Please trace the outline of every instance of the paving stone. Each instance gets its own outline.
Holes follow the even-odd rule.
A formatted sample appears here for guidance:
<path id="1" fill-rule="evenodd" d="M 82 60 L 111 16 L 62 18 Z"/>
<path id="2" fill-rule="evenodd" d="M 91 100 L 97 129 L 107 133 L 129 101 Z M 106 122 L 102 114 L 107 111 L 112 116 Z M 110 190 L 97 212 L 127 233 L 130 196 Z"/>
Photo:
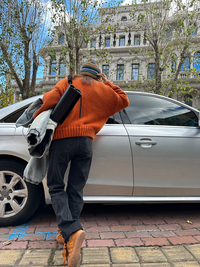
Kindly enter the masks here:
<path id="1" fill-rule="evenodd" d="M 122 232 L 102 232 L 104 233 L 100 233 L 101 240 L 102 239 L 116 239 L 125 238 L 125 234 Z"/>
<path id="2" fill-rule="evenodd" d="M 142 241 L 138 238 L 129 239 L 125 238 L 126 239 L 116 239 L 114 240 L 116 244 L 118 247 L 123 246 L 143 246 L 143 245 Z"/>
<path id="3" fill-rule="evenodd" d="M 29 241 L 28 248 L 31 249 L 37 249 L 41 248 L 42 249 L 46 248 L 47 249 L 56 248 L 57 244 L 57 242 L 53 240 L 54 241 L 50 240 L 52 241 Z"/>
<path id="4" fill-rule="evenodd" d="M 111 239 L 107 240 L 105 239 L 101 240 L 95 239 L 97 240 L 87 240 L 88 247 L 111 247 L 115 246 L 114 241 Z"/>
<path id="5" fill-rule="evenodd" d="M 143 263 L 142 262 L 141 267 L 170 267 L 172 266 L 168 263 L 163 262 L 161 263 Z"/>
<path id="6" fill-rule="evenodd" d="M 135 263 L 139 262 L 139 260 L 135 251 L 134 248 L 126 247 L 122 248 L 111 248 L 110 251 L 111 255 L 111 259 L 112 263 Z"/>
<path id="7" fill-rule="evenodd" d="M 128 220 L 120 220 L 121 225 L 122 224 L 129 225 L 139 225 L 143 224 L 141 220 L 137 219 L 130 219 Z"/>
<path id="8" fill-rule="evenodd" d="M 144 242 L 145 246 L 162 246 L 169 245 L 169 243 L 167 239 L 165 238 L 142 238 L 140 239 Z"/>
<path id="9" fill-rule="evenodd" d="M 27 250 L 24 255 L 18 266 L 36 266 L 47 265 L 48 263 L 49 258 L 51 253 L 51 250 L 49 249 L 41 249 L 39 250 Z"/>
<path id="10" fill-rule="evenodd" d="M 166 246 L 168 247 L 163 247 L 162 249 L 168 259 L 173 262 L 178 261 L 190 261 L 194 259 L 192 255 L 188 252 L 184 246 Z"/>
<path id="11" fill-rule="evenodd" d="M 190 262 L 192 261 L 188 262 L 182 262 L 174 263 L 173 267 L 200 267 L 200 264 L 196 262 Z"/>
<path id="12" fill-rule="evenodd" d="M 98 232 L 86 232 L 85 239 L 100 239 L 99 234 Z"/>
<path id="13" fill-rule="evenodd" d="M 59 266 L 63 266 L 63 261 L 62 250 L 57 250 L 56 249 L 55 254 L 53 258 L 53 265 Z"/>
<path id="14" fill-rule="evenodd" d="M 97 232 L 95 231 L 101 232 L 110 231 L 110 228 L 107 226 L 92 226 L 94 227 L 89 227 L 89 228 L 85 230 L 88 232 Z"/>
<path id="15" fill-rule="evenodd" d="M 155 225 L 137 225 L 139 226 L 135 226 L 136 231 L 139 231 L 137 232 L 142 231 L 159 231 L 158 227 Z"/>
<path id="16" fill-rule="evenodd" d="M 178 224 L 166 224 L 164 225 L 157 225 L 158 227 L 161 231 L 172 230 L 176 230 L 181 229 L 181 226 Z"/>
<path id="17" fill-rule="evenodd" d="M 163 262 L 167 262 L 167 260 L 163 253 L 162 252 L 158 247 L 139 247 L 135 249 L 138 255 L 141 260 L 142 263 L 154 263 Z"/>
<path id="18" fill-rule="evenodd" d="M 196 244 L 194 245 L 189 245 L 185 246 L 190 252 L 193 256 L 194 255 L 195 258 L 200 261 L 200 244 Z"/>
<path id="19" fill-rule="evenodd" d="M 194 244 L 199 242 L 193 237 L 191 236 L 178 237 L 178 236 L 176 237 L 169 237 L 168 239 L 171 243 L 171 244 L 175 245 L 190 244 Z"/>
<path id="20" fill-rule="evenodd" d="M 133 229 L 132 225 L 113 225 L 115 226 L 110 226 L 111 230 L 114 231 L 133 231 Z"/>
<path id="21" fill-rule="evenodd" d="M 138 263 L 133 263 L 129 264 L 112 264 L 112 267 L 140 267 L 142 266 Z"/>
<path id="22" fill-rule="evenodd" d="M 152 233 L 156 233 L 158 232 L 151 232 L 151 235 L 150 234 L 148 231 L 139 232 L 133 231 L 135 232 L 125 232 L 125 233 L 128 239 L 129 238 L 136 238 L 136 237 L 140 238 L 144 237 L 143 238 L 149 237 L 153 237 L 151 236 L 152 234 Z"/>
<path id="23" fill-rule="evenodd" d="M 7 265 L 11 266 L 15 266 L 16 262 L 19 261 L 22 256 L 22 255 L 24 251 L 22 250 L 11 250 L 13 251 L 7 250 L 1 250 L 0 253 L 0 266 L 4 266 Z"/>
<path id="24" fill-rule="evenodd" d="M 191 236 L 200 235 L 200 231 L 199 231 L 196 229 L 192 229 L 188 230 L 184 230 L 176 231 L 175 233 L 179 236 Z"/>
<path id="25" fill-rule="evenodd" d="M 103 226 L 107 225 L 105 226 L 109 225 L 114 226 L 115 225 L 119 225 L 119 221 L 117 220 L 113 220 L 99 221 L 98 219 L 97 224 L 101 226 Z"/>
<path id="26" fill-rule="evenodd" d="M 95 267 L 110 267 L 110 264 L 95 264 Z M 87 265 L 83 264 L 85 265 L 80 265 L 80 267 L 94 267 L 94 265 L 92 264 L 85 264 Z M 132 266 L 131 265 L 131 267 L 132 267 Z M 133 265 L 133 267 L 134 267 L 134 266 Z M 136 265 L 136 267 L 137 267 L 137 266 Z M 139 265 L 139 267 L 140 267 L 140 266 Z"/>
<path id="27" fill-rule="evenodd" d="M 7 249 L 13 250 L 14 249 L 26 249 L 28 244 L 28 241 L 17 241 L 9 240 L 12 242 L 8 245 L 4 246 L 3 243 L 5 242 L 0 243 L 0 249 L 4 250 L 4 249 L 8 250 Z"/>
<path id="28" fill-rule="evenodd" d="M 83 248 L 82 253 L 82 264 L 95 264 L 96 267 L 96 264 L 106 264 L 110 263 L 110 260 L 108 248 L 102 247 L 104 248 L 98 247 L 100 248 Z"/>

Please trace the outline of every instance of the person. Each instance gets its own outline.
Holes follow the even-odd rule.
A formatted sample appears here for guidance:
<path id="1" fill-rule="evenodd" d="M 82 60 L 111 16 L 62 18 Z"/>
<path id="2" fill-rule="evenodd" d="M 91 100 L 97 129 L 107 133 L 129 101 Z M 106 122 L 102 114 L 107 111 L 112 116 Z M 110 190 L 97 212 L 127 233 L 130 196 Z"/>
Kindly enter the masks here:
<path id="1" fill-rule="evenodd" d="M 49 166 L 47 176 L 47 183 L 53 207 L 56 217 L 59 230 L 59 234 L 56 239 L 60 243 L 64 243 L 63 258 L 63 266 L 67 258 L 68 263 L 68 267 L 75 267 L 79 263 L 80 257 L 80 250 L 85 237 L 85 233 L 79 221 L 79 217 L 84 204 L 83 197 L 83 189 L 87 181 L 92 160 L 92 141 L 111 115 L 113 115 L 129 105 L 129 101 L 126 93 L 117 86 L 108 81 L 106 75 L 100 71 L 99 67 L 95 62 L 91 61 L 85 63 L 80 70 L 80 75 L 73 75 L 72 85 L 81 91 L 82 95 L 82 99 L 81 118 L 80 115 L 80 105 L 79 100 L 63 123 L 58 125 L 55 130 L 54 135 L 49 152 Z M 52 90 L 44 94 L 43 99 L 43 104 L 39 110 L 34 114 L 34 118 L 44 111 L 55 107 L 69 85 L 68 78 L 64 78 L 56 84 Z M 64 177 L 68 164 L 71 161 L 66 190 L 65 189 Z"/>

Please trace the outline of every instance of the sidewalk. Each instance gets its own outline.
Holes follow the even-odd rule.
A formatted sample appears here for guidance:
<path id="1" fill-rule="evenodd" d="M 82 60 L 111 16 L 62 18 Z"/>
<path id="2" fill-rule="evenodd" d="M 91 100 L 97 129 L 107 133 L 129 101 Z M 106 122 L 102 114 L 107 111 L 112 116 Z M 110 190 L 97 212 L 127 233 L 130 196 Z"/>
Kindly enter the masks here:
<path id="1" fill-rule="evenodd" d="M 87 204 L 84 208 L 80 220 L 86 233 L 86 238 L 83 244 L 80 266 L 85 267 L 168 267 L 193 267 L 200 266 L 200 221 L 199 204 L 142 205 L 123 205 L 105 206 L 96 204 L 91 206 Z M 62 266 L 62 246 L 58 244 L 55 239 L 57 232 L 57 224 L 51 206 L 48 206 L 45 210 L 39 213 L 27 223 L 16 227 L 10 227 L 0 228 L 0 267 L 15 266 L 33 266 L 37 267 L 48 266 Z"/>
<path id="2" fill-rule="evenodd" d="M 110 248 L 106 247 L 86 248 L 82 248 L 82 258 L 79 266 L 84 267 L 137 267 L 195 267 L 200 266 L 200 244 L 195 245 L 176 246 L 150 247 L 116 247 Z M 37 267 L 50 266 L 63 266 L 62 261 L 62 250 L 54 249 L 40 249 L 26 250 L 0 250 L 0 266 L 18 266 L 22 267 L 33 266 Z"/>

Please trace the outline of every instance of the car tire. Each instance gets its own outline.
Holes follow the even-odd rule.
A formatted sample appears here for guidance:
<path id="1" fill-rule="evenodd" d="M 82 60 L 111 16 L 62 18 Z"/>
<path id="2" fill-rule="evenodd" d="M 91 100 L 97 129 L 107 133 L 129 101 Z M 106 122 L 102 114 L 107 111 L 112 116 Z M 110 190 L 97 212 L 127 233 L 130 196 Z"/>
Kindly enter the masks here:
<path id="1" fill-rule="evenodd" d="M 23 180 L 23 173 L 27 163 L 25 163 L 18 161 L 8 159 L 6 160 L 0 160 L 0 226 L 13 226 L 21 224 L 28 220 L 36 211 L 42 202 L 44 198 L 43 188 L 42 184 L 36 185 L 27 182 Z"/>

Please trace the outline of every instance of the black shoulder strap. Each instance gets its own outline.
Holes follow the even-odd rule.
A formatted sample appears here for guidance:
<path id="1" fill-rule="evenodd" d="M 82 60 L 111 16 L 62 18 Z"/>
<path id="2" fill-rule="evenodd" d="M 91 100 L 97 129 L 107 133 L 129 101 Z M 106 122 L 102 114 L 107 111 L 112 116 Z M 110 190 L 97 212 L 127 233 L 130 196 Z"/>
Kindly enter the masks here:
<path id="1" fill-rule="evenodd" d="M 71 84 L 72 84 L 72 75 L 70 75 L 72 74 L 68 75 L 68 83 Z"/>

